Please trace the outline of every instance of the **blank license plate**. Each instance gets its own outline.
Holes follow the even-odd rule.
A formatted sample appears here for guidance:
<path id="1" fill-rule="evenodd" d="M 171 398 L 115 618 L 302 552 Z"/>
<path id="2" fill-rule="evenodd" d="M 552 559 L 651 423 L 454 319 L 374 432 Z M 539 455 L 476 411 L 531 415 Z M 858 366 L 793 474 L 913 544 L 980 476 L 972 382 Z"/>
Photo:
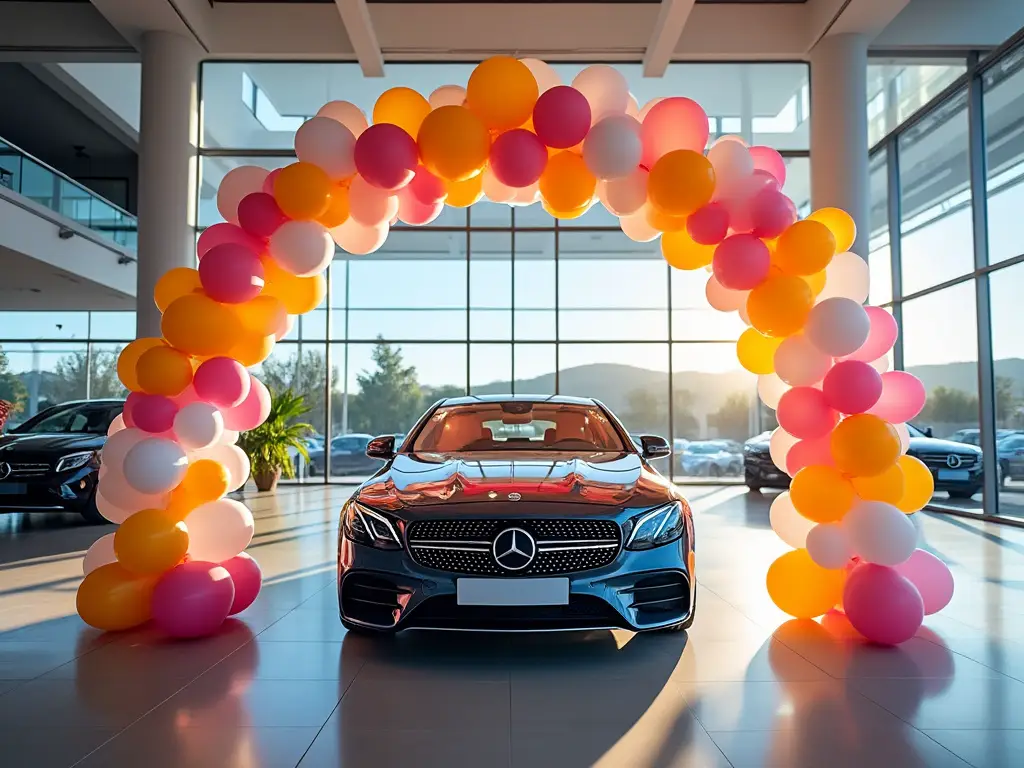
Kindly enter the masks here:
<path id="1" fill-rule="evenodd" d="M 565 578 L 537 578 L 483 579 L 463 578 L 457 580 L 457 601 L 459 605 L 509 606 L 566 605 L 569 601 L 569 580 Z"/>
<path id="2" fill-rule="evenodd" d="M 0 483 L 0 495 L 24 495 L 27 491 L 27 485 L 24 483 Z"/>
<path id="3" fill-rule="evenodd" d="M 938 472 L 938 480 L 947 482 L 966 481 L 969 479 L 969 470 L 939 469 Z"/>

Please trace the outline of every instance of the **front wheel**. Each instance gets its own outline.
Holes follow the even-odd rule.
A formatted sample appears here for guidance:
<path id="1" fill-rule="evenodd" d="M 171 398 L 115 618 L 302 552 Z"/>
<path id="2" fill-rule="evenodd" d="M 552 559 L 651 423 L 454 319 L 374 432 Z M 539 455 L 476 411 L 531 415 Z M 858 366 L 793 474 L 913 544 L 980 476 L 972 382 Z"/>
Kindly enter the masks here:
<path id="1" fill-rule="evenodd" d="M 998 482 L 1000 487 L 1005 487 L 1008 481 L 1012 479 L 1009 473 L 1009 464 L 1006 460 L 999 463 L 999 469 Z"/>
<path id="2" fill-rule="evenodd" d="M 84 520 L 88 523 L 94 525 L 103 525 L 110 524 L 109 520 L 102 516 L 96 505 L 96 492 L 94 491 L 88 503 L 79 511 Z"/>
<path id="3" fill-rule="evenodd" d="M 948 490 L 948 496 L 952 499 L 966 500 L 970 499 L 982 489 L 979 487 L 963 490 Z"/>
<path id="4" fill-rule="evenodd" d="M 709 477 L 716 478 L 720 477 L 721 473 L 720 468 L 716 465 L 711 465 L 708 473 Z"/>

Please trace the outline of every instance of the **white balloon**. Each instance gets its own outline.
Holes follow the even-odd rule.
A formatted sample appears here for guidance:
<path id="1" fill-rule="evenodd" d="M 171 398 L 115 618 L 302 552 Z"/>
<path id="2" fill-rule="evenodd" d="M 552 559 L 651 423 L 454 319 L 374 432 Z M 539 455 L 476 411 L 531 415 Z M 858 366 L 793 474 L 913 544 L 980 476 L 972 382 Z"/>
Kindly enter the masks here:
<path id="1" fill-rule="evenodd" d="M 820 566 L 827 569 L 836 570 L 843 568 L 852 557 L 852 553 L 846 532 L 840 524 L 833 523 L 815 525 L 806 536 L 806 548 L 811 559 Z"/>
<path id="2" fill-rule="evenodd" d="M 443 85 L 434 90 L 429 96 L 428 101 L 432 109 L 437 109 L 443 106 L 461 106 L 465 102 L 466 96 L 466 91 L 464 87 L 457 85 Z"/>
<path id="3" fill-rule="evenodd" d="M 519 60 L 528 67 L 537 82 L 540 94 L 556 86 L 562 85 L 561 79 L 553 67 L 541 60 L 534 58 L 524 58 Z"/>
<path id="4" fill-rule="evenodd" d="M 375 226 L 388 221 L 397 215 L 399 205 L 397 196 L 375 187 L 366 182 L 362 177 L 357 175 L 352 181 L 349 191 L 349 207 L 350 217 L 346 224 L 350 221 L 368 226 Z"/>
<path id="5" fill-rule="evenodd" d="M 747 142 L 742 137 L 734 135 L 723 135 L 714 140 L 711 146 L 713 148 L 717 145 L 724 142 L 734 142 L 739 144 L 744 147 L 748 147 Z"/>
<path id="6" fill-rule="evenodd" d="M 140 492 L 128 483 L 126 478 L 119 469 L 107 467 L 103 472 L 99 485 L 100 490 L 108 501 L 121 509 L 133 512 L 153 508 L 157 509 L 164 508 L 169 500 L 166 492 L 150 494 Z"/>
<path id="7" fill-rule="evenodd" d="M 795 549 L 805 548 L 808 532 L 815 527 L 815 523 L 799 514 L 792 503 L 789 492 L 785 491 L 775 498 L 770 508 L 769 518 L 772 529 L 784 542 Z"/>
<path id="8" fill-rule="evenodd" d="M 851 252 L 842 252 L 834 256 L 832 260 L 826 268 L 826 282 L 816 301 L 819 303 L 829 298 L 844 297 L 860 303 L 866 302 L 869 294 L 869 269 L 866 261 L 856 254 Z"/>
<path id="9" fill-rule="evenodd" d="M 223 465 L 229 474 L 229 483 L 228 492 L 237 490 L 245 484 L 249 477 L 251 470 L 250 460 L 241 448 L 233 444 L 218 443 L 207 448 L 193 452 L 190 456 L 191 460 L 206 459 L 211 459 Z"/>
<path id="10" fill-rule="evenodd" d="M 640 124 L 631 116 L 624 114 L 616 114 L 604 118 L 592 127 L 583 143 L 583 158 L 590 171 L 599 179 L 606 180 L 627 177 L 638 169 L 643 150 L 640 134 Z"/>
<path id="11" fill-rule="evenodd" d="M 746 300 L 737 308 L 737 313 L 740 320 L 747 326 L 751 326 L 751 321 L 749 315 L 748 307 Z"/>
<path id="12" fill-rule="evenodd" d="M 350 218 L 341 225 L 330 230 L 330 234 L 335 243 L 350 255 L 366 255 L 374 252 L 380 248 L 386 240 L 390 230 L 390 226 L 387 221 L 374 225 L 364 225 L 352 218 Z"/>
<path id="13" fill-rule="evenodd" d="M 206 447 L 218 442 L 224 430 L 223 417 L 218 408 L 207 402 L 196 402 L 185 406 L 179 410 L 174 419 L 173 428 L 179 442 L 188 449 L 198 449 Z"/>
<path id="14" fill-rule="evenodd" d="M 833 365 L 833 359 L 814 346 L 805 335 L 794 335 L 784 339 L 774 353 L 774 363 L 776 374 L 784 381 L 792 386 L 809 386 L 821 381 Z"/>
<path id="15" fill-rule="evenodd" d="M 301 124 L 295 135 L 295 149 L 298 159 L 302 162 L 311 163 L 321 168 L 333 181 L 338 182 L 355 174 L 354 150 L 356 139 L 351 130 L 337 121 L 326 117 L 314 117 Z"/>
<path id="16" fill-rule="evenodd" d="M 647 115 L 656 104 L 663 100 L 666 97 L 655 97 L 644 104 L 639 113 L 638 118 L 641 123 L 643 122 Z"/>
<path id="17" fill-rule="evenodd" d="M 125 457 L 129 450 L 149 435 L 136 427 L 124 429 L 110 436 L 106 441 L 100 452 L 101 466 L 106 466 L 119 472 L 122 470 Z"/>
<path id="18" fill-rule="evenodd" d="M 640 108 L 636 98 L 630 91 L 626 110 L 626 114 L 634 118 L 639 122 L 639 114 Z"/>
<path id="19" fill-rule="evenodd" d="M 769 408 L 773 410 L 777 409 L 779 401 L 782 395 L 791 388 L 788 384 L 781 379 L 774 373 L 759 375 L 757 388 L 758 394 L 763 403 Z"/>
<path id="20" fill-rule="evenodd" d="M 715 171 L 716 185 L 720 182 L 731 186 L 738 180 L 750 176 L 754 169 L 754 161 L 747 147 L 741 143 L 734 141 L 718 141 L 708 151 L 707 158 L 711 163 Z"/>
<path id="21" fill-rule="evenodd" d="M 83 575 L 87 575 L 103 565 L 114 563 L 117 559 L 114 550 L 114 534 L 110 533 L 103 536 L 95 541 L 88 549 L 83 559 Z"/>
<path id="22" fill-rule="evenodd" d="M 634 214 L 641 210 L 647 201 L 647 189 L 648 171 L 641 168 L 637 168 L 625 177 L 598 182 L 597 190 L 598 198 L 612 214 L 620 217 Z"/>
<path id="23" fill-rule="evenodd" d="M 105 497 L 102 488 L 97 491 L 95 499 L 97 510 L 101 516 L 112 523 L 121 524 L 137 510 L 129 510 L 121 508 L 114 504 Z"/>
<path id="24" fill-rule="evenodd" d="M 619 220 L 622 231 L 627 237 L 635 242 L 650 242 L 656 239 L 662 233 L 650 225 L 647 216 L 646 203 L 645 206 L 634 213 L 629 215 L 621 216 Z"/>
<path id="25" fill-rule="evenodd" d="M 153 495 L 167 493 L 178 485 L 183 478 L 188 466 L 188 460 L 184 449 L 176 442 L 162 438 L 148 438 L 143 440 L 129 450 L 124 461 L 124 477 L 128 484 L 140 493 Z"/>
<path id="26" fill-rule="evenodd" d="M 847 536 L 851 550 L 865 561 L 887 566 L 895 566 L 907 560 L 916 548 L 917 540 L 917 531 L 907 515 L 893 505 L 875 501 L 858 501 L 842 520 L 842 526 Z"/>
<path id="27" fill-rule="evenodd" d="M 223 445 L 232 445 L 238 442 L 240 434 L 238 431 L 227 429 L 225 428 L 222 433 L 221 436 L 217 442 Z"/>
<path id="28" fill-rule="evenodd" d="M 572 87 L 579 91 L 587 100 L 591 108 L 592 126 L 609 115 L 624 114 L 629 102 L 629 88 L 625 77 L 616 69 L 608 65 L 599 64 L 586 67 L 578 73 L 572 82 Z"/>
<path id="29" fill-rule="evenodd" d="M 776 467 L 783 472 L 787 472 L 787 465 L 786 461 L 788 454 L 791 449 L 799 440 L 780 428 L 776 428 L 772 433 L 770 438 L 769 447 L 770 455 Z"/>
<path id="30" fill-rule="evenodd" d="M 262 191 L 262 186 L 269 173 L 267 169 L 256 166 L 247 165 L 233 168 L 222 178 L 217 193 L 217 208 L 224 220 L 230 223 L 238 223 L 237 209 L 241 200 L 248 194 Z"/>
<path id="31" fill-rule="evenodd" d="M 728 289 L 721 285 L 713 275 L 708 280 L 705 291 L 706 297 L 709 303 L 714 309 L 725 312 L 736 311 L 746 305 L 749 291 L 740 291 Z"/>
<path id="32" fill-rule="evenodd" d="M 905 455 L 909 449 L 910 445 L 910 435 L 908 425 L 903 423 L 893 425 L 896 432 L 899 438 L 901 446 L 901 455 Z"/>
<path id="33" fill-rule="evenodd" d="M 118 414 L 112 421 L 107 432 L 108 437 L 113 435 L 116 433 L 126 429 L 122 414 Z"/>
<path id="34" fill-rule="evenodd" d="M 887 354 L 870 363 L 869 363 L 874 369 L 880 373 L 885 373 L 892 369 L 892 361 L 888 353 Z"/>
<path id="35" fill-rule="evenodd" d="M 862 305 L 852 299 L 840 297 L 833 297 L 822 302 L 813 307 L 808 317 L 805 328 L 805 335 L 820 351 L 833 357 L 839 357 L 851 354 L 860 348 L 867 339 L 870 331 L 870 320 Z"/>
<path id="36" fill-rule="evenodd" d="M 528 206 L 538 202 L 540 198 L 539 187 L 539 182 L 537 182 L 527 187 L 517 189 L 515 195 L 509 204 L 513 206 Z"/>
<path id="37" fill-rule="evenodd" d="M 347 127 L 354 137 L 358 138 L 360 134 L 368 128 L 368 122 L 363 112 L 351 102 L 339 100 L 329 102 L 320 108 L 317 113 L 317 117 L 325 117 L 336 121 Z"/>
<path id="38" fill-rule="evenodd" d="M 489 166 L 483 170 L 482 189 L 484 194 L 488 200 L 497 203 L 507 203 L 514 199 L 517 192 L 516 188 L 505 185 L 495 177 Z"/>
<path id="39" fill-rule="evenodd" d="M 222 498 L 199 506 L 187 515 L 184 521 L 189 533 L 189 542 L 188 553 L 195 560 L 217 563 L 230 559 L 245 550 L 253 538 L 254 522 L 250 510 L 243 504 L 235 500 Z"/>
<path id="40" fill-rule="evenodd" d="M 300 277 L 309 277 L 323 272 L 334 258 L 334 244 L 329 231 L 316 221 L 287 221 L 274 232 L 269 241 L 268 250 L 275 263 L 287 272 Z"/>

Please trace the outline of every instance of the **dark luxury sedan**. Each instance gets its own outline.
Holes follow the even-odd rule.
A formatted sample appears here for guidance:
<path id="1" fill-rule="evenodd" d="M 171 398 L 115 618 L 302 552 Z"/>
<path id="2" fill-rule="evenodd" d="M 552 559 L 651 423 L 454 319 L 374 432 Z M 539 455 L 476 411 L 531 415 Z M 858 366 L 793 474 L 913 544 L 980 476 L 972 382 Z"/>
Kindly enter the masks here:
<path id="1" fill-rule="evenodd" d="M 981 449 L 974 446 L 952 441 L 933 438 L 931 434 L 908 424 L 910 443 L 907 453 L 923 462 L 932 472 L 936 491 L 945 491 L 953 499 L 968 499 L 980 491 L 983 484 L 983 466 Z M 751 491 L 758 491 L 762 488 L 789 488 L 790 477 L 774 465 L 769 450 L 770 433 L 766 432 L 748 440 L 744 446 L 744 465 L 745 483 Z"/>
<path id="2" fill-rule="evenodd" d="M 121 413 L 124 404 L 121 399 L 70 402 L 47 408 L 0 437 L 0 511 L 64 511 L 79 512 L 88 522 L 103 523 L 107 521 L 96 511 L 95 494 L 99 468 L 99 453 L 105 443 L 109 425 Z"/>
<path id="3" fill-rule="evenodd" d="M 689 628 L 695 615 L 694 542 L 691 510 L 679 490 L 652 468 L 650 461 L 671 455 L 664 438 L 642 435 L 636 443 L 603 404 L 587 398 L 520 396 L 461 397 L 439 401 L 424 414 L 399 447 L 391 434 L 371 440 L 366 454 L 387 463 L 361 486 L 342 508 L 339 538 L 338 586 L 341 621 L 348 629 L 388 633 L 409 628 L 499 631 L 537 631 L 621 628 L 639 631 Z"/>

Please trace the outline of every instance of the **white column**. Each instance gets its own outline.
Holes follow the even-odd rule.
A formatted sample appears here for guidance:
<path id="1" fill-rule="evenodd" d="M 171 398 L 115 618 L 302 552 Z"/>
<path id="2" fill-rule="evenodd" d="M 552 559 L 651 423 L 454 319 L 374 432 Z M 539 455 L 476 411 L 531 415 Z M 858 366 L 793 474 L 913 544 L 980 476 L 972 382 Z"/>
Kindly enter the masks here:
<path id="1" fill-rule="evenodd" d="M 165 32 L 147 32 L 142 37 L 141 110 L 139 141 L 137 328 L 138 337 L 160 335 L 160 314 L 153 301 L 153 289 L 161 275 L 175 267 L 194 267 L 195 181 L 197 177 L 198 111 L 197 81 L 200 51 L 194 42 L 178 35 Z"/>
<path id="2" fill-rule="evenodd" d="M 867 36 L 855 34 L 825 36 L 811 51 L 811 117 L 810 124 L 811 174 L 811 208 L 837 207 L 847 211 L 853 218 L 857 227 L 857 239 L 852 250 L 866 259 L 869 230 L 869 190 L 867 108 Z"/>

